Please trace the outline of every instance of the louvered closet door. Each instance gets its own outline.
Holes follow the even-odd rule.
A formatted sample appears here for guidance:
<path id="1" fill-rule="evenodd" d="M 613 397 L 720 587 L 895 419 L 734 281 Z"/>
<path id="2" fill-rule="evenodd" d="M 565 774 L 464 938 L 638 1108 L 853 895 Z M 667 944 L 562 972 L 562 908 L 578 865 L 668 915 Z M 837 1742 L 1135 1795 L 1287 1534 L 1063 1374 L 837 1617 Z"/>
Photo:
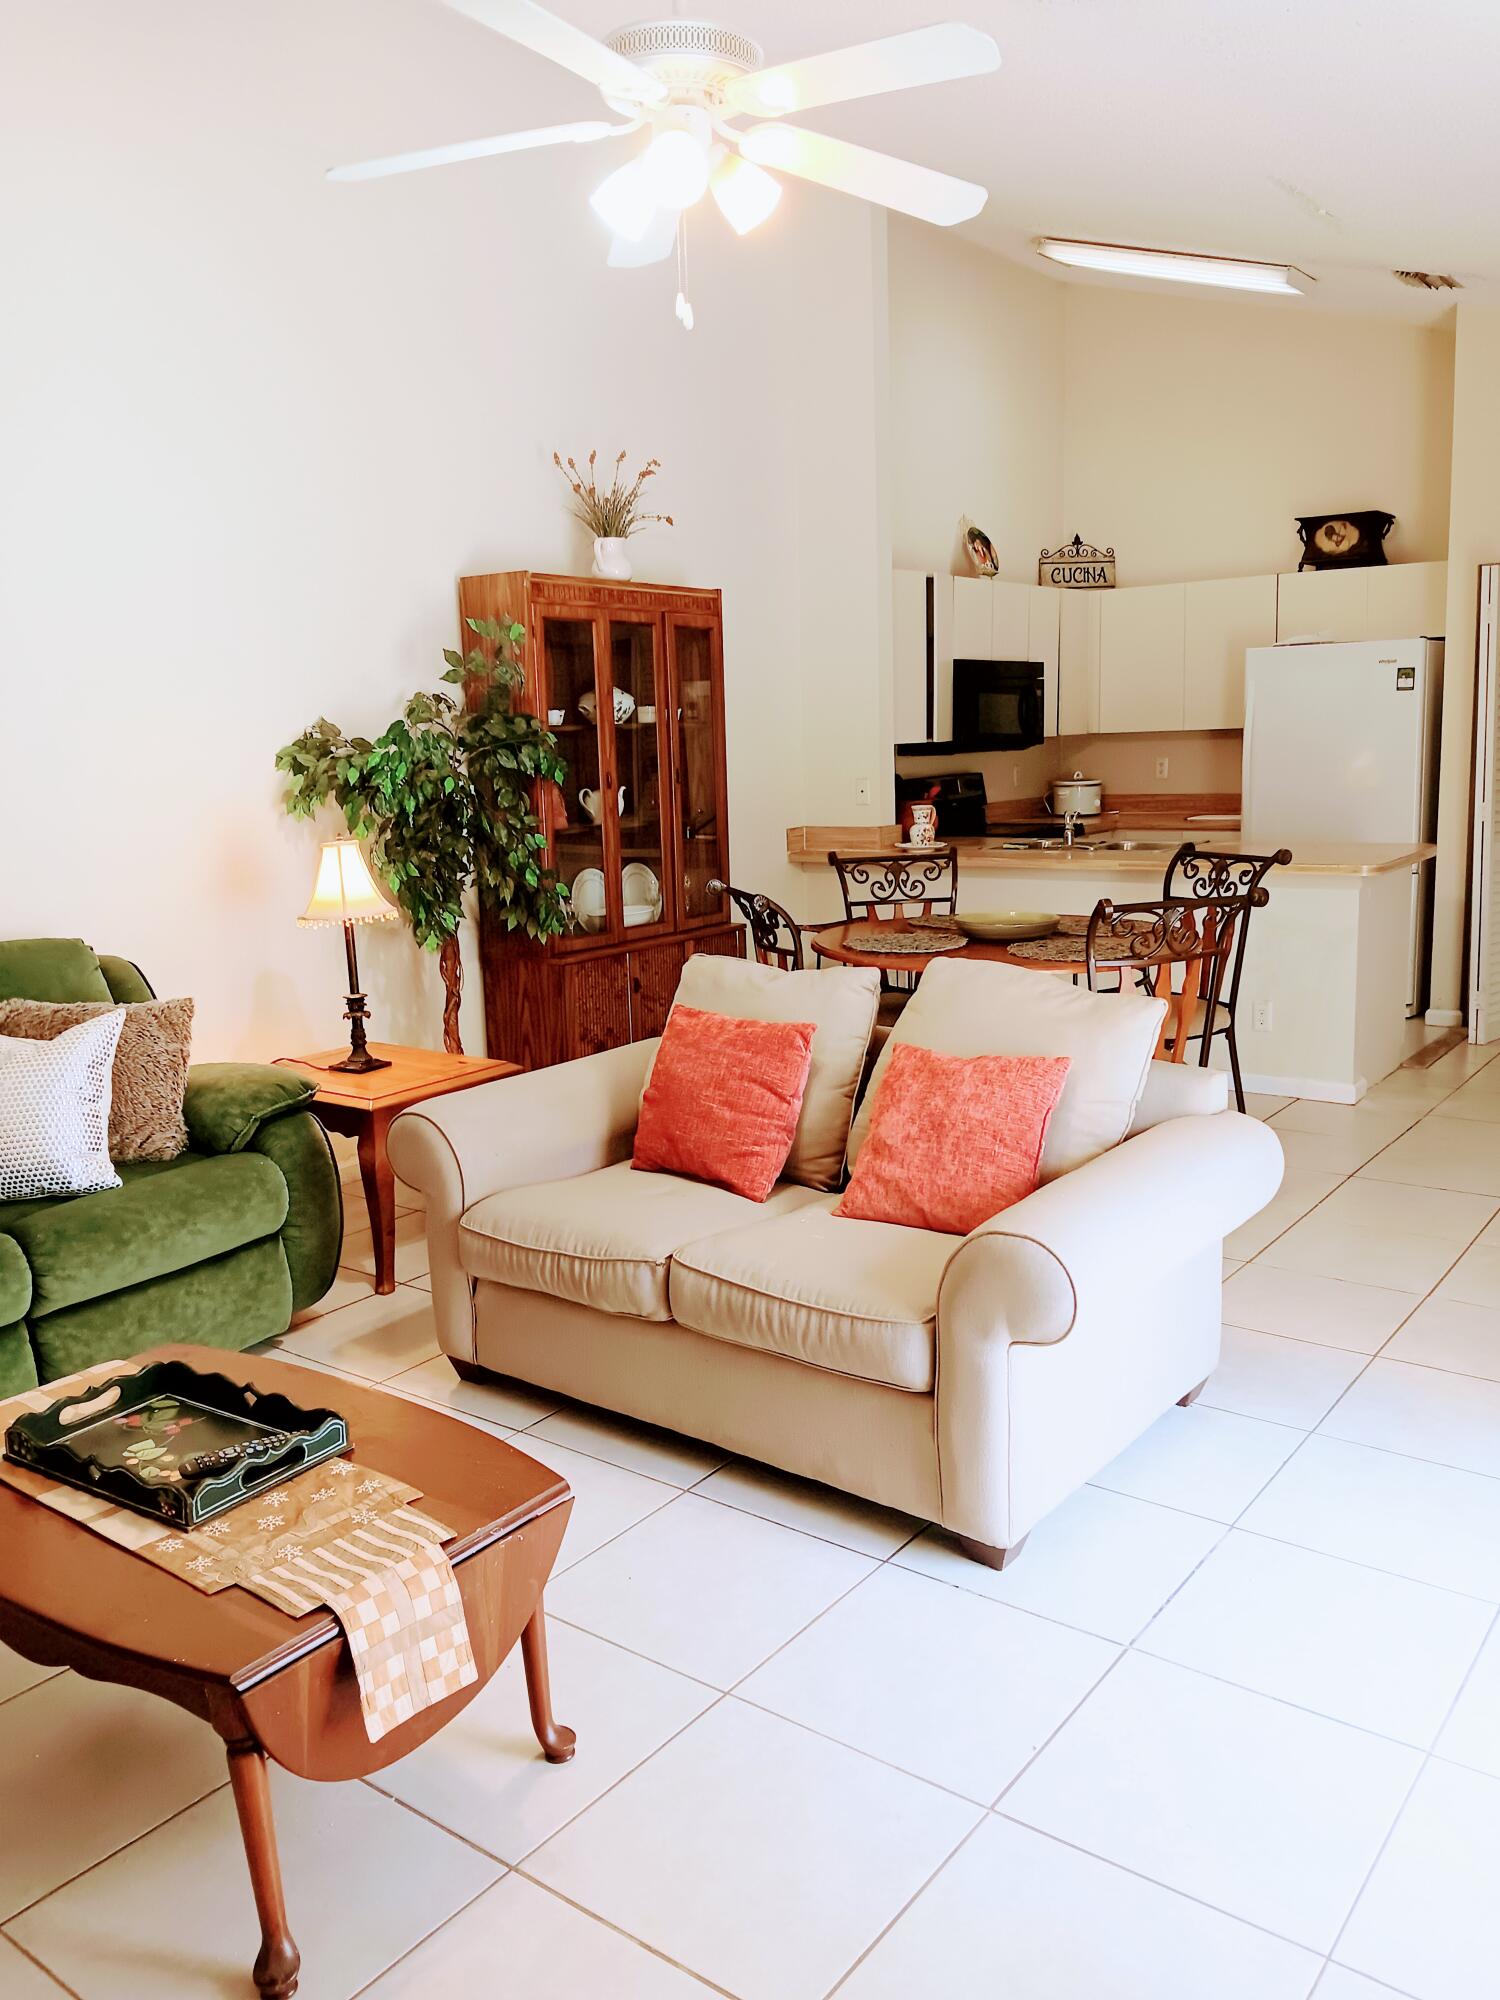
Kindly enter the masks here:
<path id="1" fill-rule="evenodd" d="M 1500 565 L 1484 565 L 1480 570 L 1474 793 L 1475 820 L 1471 902 L 1471 943 L 1470 1040 L 1481 1043 L 1500 1040 L 1500 660 L 1496 656 L 1500 635 Z"/>

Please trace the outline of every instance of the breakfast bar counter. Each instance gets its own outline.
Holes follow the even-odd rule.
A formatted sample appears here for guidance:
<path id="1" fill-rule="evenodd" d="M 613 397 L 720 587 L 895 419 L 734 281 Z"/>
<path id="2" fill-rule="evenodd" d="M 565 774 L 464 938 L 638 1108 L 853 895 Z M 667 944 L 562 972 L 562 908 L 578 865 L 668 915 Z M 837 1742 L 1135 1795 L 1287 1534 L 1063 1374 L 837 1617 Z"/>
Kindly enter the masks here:
<path id="1" fill-rule="evenodd" d="M 1404 1049 L 1413 870 L 1430 862 L 1437 850 L 1429 844 L 1290 843 L 1294 859 L 1265 878 L 1270 903 L 1252 916 L 1237 1015 L 1238 1037 L 1246 1087 L 1253 1091 L 1352 1103 L 1400 1063 Z M 1118 905 L 1160 897 L 1165 869 L 1184 835 L 1178 829 L 1133 829 L 1087 837 L 1070 849 L 993 836 L 956 839 L 959 911 L 971 913 L 1013 908 L 1083 916 L 1104 898 Z M 788 861 L 806 874 L 805 919 L 835 921 L 841 911 L 829 853 L 908 856 L 914 851 L 895 845 L 895 826 L 843 826 L 789 828 Z M 1197 834 L 1197 846 L 1221 852 L 1268 852 L 1281 844 L 1221 831 Z M 1223 1062 L 1221 1041 L 1213 1048 L 1215 1066 Z"/>

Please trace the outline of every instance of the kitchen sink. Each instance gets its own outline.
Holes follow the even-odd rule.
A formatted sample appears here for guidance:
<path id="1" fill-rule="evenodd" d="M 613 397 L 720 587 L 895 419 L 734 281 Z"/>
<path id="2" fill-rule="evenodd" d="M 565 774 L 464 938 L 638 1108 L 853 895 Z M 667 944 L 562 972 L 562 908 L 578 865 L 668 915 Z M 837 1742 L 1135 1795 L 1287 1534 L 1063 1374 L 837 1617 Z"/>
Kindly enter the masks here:
<path id="1" fill-rule="evenodd" d="M 1145 840 L 1119 839 L 1089 841 L 1084 845 L 1092 851 L 1167 853 L 1176 851 L 1174 844 Z"/>

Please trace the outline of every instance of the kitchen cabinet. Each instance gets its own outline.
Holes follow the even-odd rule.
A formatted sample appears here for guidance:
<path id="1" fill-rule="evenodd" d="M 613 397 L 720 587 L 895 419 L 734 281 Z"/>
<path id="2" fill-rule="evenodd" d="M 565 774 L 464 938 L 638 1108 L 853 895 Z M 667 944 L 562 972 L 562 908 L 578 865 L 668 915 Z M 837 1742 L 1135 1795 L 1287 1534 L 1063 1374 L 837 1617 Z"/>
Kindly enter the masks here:
<path id="1" fill-rule="evenodd" d="M 547 839 L 546 858 L 574 905 L 569 932 L 540 942 L 506 929 L 501 917 L 480 904 L 480 951 L 488 1051 L 531 1068 L 659 1035 L 683 963 L 695 950 L 738 954 L 743 936 L 717 883 L 728 871 L 727 797 L 720 599 L 718 591 L 514 572 L 460 579 L 460 616 L 520 623 L 525 629 L 523 705 L 535 713 L 562 712 L 552 727 L 568 770 L 565 783 L 533 786 L 534 809 Z"/>
<path id="2" fill-rule="evenodd" d="M 1162 584 L 1107 591 L 1101 597 L 1099 652 L 1099 727 L 1106 732 L 1133 732 L 1183 729 L 1184 704 L 1185 584 Z"/>
<path id="3" fill-rule="evenodd" d="M 1446 620 L 1447 563 L 1428 562 L 1338 570 L 1286 572 L 1278 577 L 1276 640 L 1315 639 L 1339 641 L 1425 636 L 1443 637 Z"/>
<path id="4" fill-rule="evenodd" d="M 1191 730 L 1224 728 L 1241 729 L 1244 724 L 1244 672 L 1246 648 L 1274 644 L 1277 627 L 1277 580 L 1273 575 L 1189 583 L 1185 589 L 1184 622 L 1183 727 Z"/>
<path id="5" fill-rule="evenodd" d="M 1067 593 L 1045 586 L 1027 586 L 1026 590 L 1028 622 L 1026 651 L 1022 657 L 1042 663 L 1044 670 L 1044 734 L 1049 738 L 1060 734 L 1060 634 L 1061 600 Z"/>
<path id="6" fill-rule="evenodd" d="M 1052 593 L 1058 598 L 1059 626 L 1059 690 L 1058 735 L 1089 735 L 1100 730 L 1099 701 L 1100 609 L 1103 592 L 1088 590 L 1062 590 Z"/>
<path id="7" fill-rule="evenodd" d="M 952 663 L 955 653 L 966 656 L 955 642 L 955 630 L 962 629 L 966 639 L 982 609 L 988 631 L 988 602 L 967 595 L 967 586 L 985 581 L 897 569 L 893 574 L 892 611 L 893 735 L 896 745 L 949 741 L 952 733 Z"/>

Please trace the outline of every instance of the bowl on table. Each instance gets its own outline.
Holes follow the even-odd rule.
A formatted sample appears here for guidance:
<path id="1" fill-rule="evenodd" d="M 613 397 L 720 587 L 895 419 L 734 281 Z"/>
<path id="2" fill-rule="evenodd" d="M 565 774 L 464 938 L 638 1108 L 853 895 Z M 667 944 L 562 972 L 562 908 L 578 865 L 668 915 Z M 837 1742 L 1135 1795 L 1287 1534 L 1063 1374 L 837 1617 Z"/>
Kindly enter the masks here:
<path id="1" fill-rule="evenodd" d="M 1053 935 L 1058 928 L 1059 918 L 1055 914 L 1032 911 L 959 912 L 953 921 L 964 935 L 977 941 L 1005 943 L 1040 939 Z"/>

